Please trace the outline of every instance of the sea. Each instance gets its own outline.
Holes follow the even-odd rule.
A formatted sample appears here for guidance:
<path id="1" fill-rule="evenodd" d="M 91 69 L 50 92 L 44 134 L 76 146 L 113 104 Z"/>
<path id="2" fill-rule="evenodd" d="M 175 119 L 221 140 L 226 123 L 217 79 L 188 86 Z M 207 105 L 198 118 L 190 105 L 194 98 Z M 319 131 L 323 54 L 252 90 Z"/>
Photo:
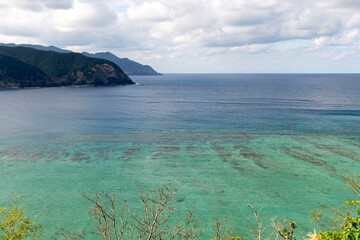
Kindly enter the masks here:
<path id="1" fill-rule="evenodd" d="M 92 229 L 89 217 L 90 202 L 81 195 L 103 191 L 120 195 L 129 202 L 130 209 L 141 210 L 140 189 L 148 190 L 167 183 L 179 190 L 175 197 L 182 212 L 195 202 L 197 215 L 207 228 L 201 239 L 211 239 L 213 218 L 226 217 L 235 232 L 247 237 L 249 228 L 254 221 L 253 213 L 247 206 L 249 202 L 259 210 L 259 214 L 265 225 L 270 223 L 272 218 L 294 220 L 300 232 L 314 231 L 314 224 L 310 220 L 312 208 L 322 210 L 318 202 L 325 202 L 337 207 L 347 200 L 357 198 L 345 182 L 343 176 L 354 176 L 360 173 L 360 75 L 352 74 L 165 74 L 161 76 L 131 76 L 136 85 L 108 87 L 76 87 L 13 89 L 0 90 L 0 206 L 10 205 L 14 192 L 20 197 L 19 201 L 33 221 L 43 225 L 44 239 L 50 239 L 59 227 L 71 231 L 88 230 L 88 239 L 99 239 Z"/>

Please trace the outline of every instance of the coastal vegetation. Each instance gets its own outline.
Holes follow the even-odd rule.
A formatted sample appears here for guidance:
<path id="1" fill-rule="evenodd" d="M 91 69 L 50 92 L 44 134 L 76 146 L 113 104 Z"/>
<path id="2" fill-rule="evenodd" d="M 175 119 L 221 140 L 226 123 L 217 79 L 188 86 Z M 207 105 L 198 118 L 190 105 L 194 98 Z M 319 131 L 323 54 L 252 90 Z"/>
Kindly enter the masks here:
<path id="1" fill-rule="evenodd" d="M 33 222 L 30 218 L 26 216 L 26 209 L 21 209 L 22 206 L 18 204 L 18 196 L 14 193 L 13 205 L 15 206 L 11 207 L 7 206 L 0 208 L 0 239 L 12 240 L 29 239 L 37 239 L 41 238 L 41 230 L 42 226 Z"/>
<path id="2" fill-rule="evenodd" d="M 42 71 L 38 68 L 11 57 L 3 55 L 0 55 L 0 87 L 28 87 L 35 86 L 42 87 L 46 86 L 50 84 L 50 78 Z"/>
<path id="3" fill-rule="evenodd" d="M 10 47 L 0 46 L 0 87 L 6 88 L 21 87 L 51 87 L 62 86 L 85 85 L 92 85 L 97 86 L 110 85 L 133 84 L 130 78 L 114 63 L 110 61 L 102 59 L 90 58 L 78 53 L 60 53 L 52 51 L 43 51 L 25 47 Z"/>
<path id="4" fill-rule="evenodd" d="M 196 213 L 195 203 L 187 208 L 185 212 L 181 210 L 175 197 L 177 190 L 169 185 L 163 185 L 147 192 L 140 190 L 140 198 L 142 205 L 141 211 L 134 211 L 129 208 L 129 203 L 119 195 L 108 194 L 103 192 L 97 193 L 93 195 L 83 194 L 83 197 L 92 203 L 89 215 L 92 226 L 98 234 L 96 239 L 110 240 L 131 239 L 145 239 L 149 240 L 172 239 L 198 239 L 211 224 L 198 217 Z M 311 210 L 310 212 L 314 216 L 310 219 L 315 223 L 313 232 L 305 233 L 297 232 L 298 227 L 294 221 L 272 219 L 270 225 L 265 227 L 258 212 L 249 202 L 248 206 L 253 213 L 257 224 L 249 227 L 248 239 L 277 239 L 290 240 L 301 239 L 324 240 L 353 240 L 360 239 L 360 200 L 351 200 L 343 203 L 343 207 L 337 208 L 320 202 L 324 210 Z M 13 207 L 6 206 L 0 209 L 0 239 L 41 239 L 41 226 L 32 221 L 29 217 L 25 217 L 26 209 L 21 209 L 21 205 L 18 205 L 18 197 L 14 195 Z M 208 239 L 223 240 L 242 240 L 241 233 L 233 233 L 229 222 L 225 219 L 215 218 L 212 225 L 213 235 Z M 87 239 L 87 231 L 79 232 L 71 232 L 60 228 L 54 239 Z M 343 178 L 360 198 L 360 174 L 354 178 L 347 176 Z M 327 213 L 331 224 L 322 220 Z"/>
<path id="5" fill-rule="evenodd" d="M 130 75 L 162 75 L 157 72 L 150 66 L 141 64 L 130 59 L 126 58 L 120 58 L 110 52 L 102 52 L 94 53 L 82 52 L 81 54 L 89 57 L 109 60 L 110 61 L 116 64 L 123 70 L 125 74 Z M 14 44 L 12 43 L 8 44 L 0 43 L 0 46 L 15 47 L 24 47 L 33 48 L 38 50 L 51 51 L 62 53 L 71 53 L 71 51 L 63 49 L 53 46 L 47 46 L 27 44 Z"/>

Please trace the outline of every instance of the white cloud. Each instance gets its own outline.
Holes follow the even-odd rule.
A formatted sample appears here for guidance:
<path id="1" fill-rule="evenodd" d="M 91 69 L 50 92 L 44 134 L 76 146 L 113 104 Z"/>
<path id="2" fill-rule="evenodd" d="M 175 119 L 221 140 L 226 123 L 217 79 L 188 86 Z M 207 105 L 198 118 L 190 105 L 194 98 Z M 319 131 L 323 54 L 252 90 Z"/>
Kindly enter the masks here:
<path id="1" fill-rule="evenodd" d="M 246 45 L 235 47 L 233 47 L 228 50 L 233 51 L 238 51 L 254 53 L 267 51 L 271 51 L 273 49 L 273 45 L 271 44 L 248 44 L 250 45 Z"/>
<path id="2" fill-rule="evenodd" d="M 73 0 L 60 0 L 62 1 L 56 0 L 18 0 L 14 1 L 0 0 L 0 7 L 8 7 L 10 6 L 22 9 L 33 11 L 41 11 L 45 9 L 68 9 L 72 8 Z"/>
<path id="3" fill-rule="evenodd" d="M 67 32 L 71 31 L 75 32 L 82 29 L 86 28 L 88 29 L 105 28 L 114 21 L 116 20 L 116 16 L 115 12 L 110 9 L 104 2 L 90 2 L 75 0 L 72 8 L 71 9 L 55 11 L 52 20 L 54 25 L 53 26 L 55 30 L 63 31 Z"/>
<path id="4" fill-rule="evenodd" d="M 172 18 L 172 9 L 166 7 L 160 2 L 144 2 L 143 4 L 136 6 L 129 7 L 127 11 L 127 15 L 130 20 L 137 21 L 147 21 L 158 22 L 162 21 L 169 20 Z"/>
<path id="5" fill-rule="evenodd" d="M 63 0 L 20 0 L 14 1 L 0 0 L 0 33 L 1 41 L 25 42 L 71 48 L 75 50 L 99 51 L 108 50 L 152 63 L 167 58 L 174 62 L 186 61 L 187 57 L 196 58 L 215 56 L 219 59 L 224 59 L 230 54 L 235 61 L 248 54 L 290 55 L 297 51 L 307 50 L 307 54 L 316 57 L 326 52 L 329 59 L 358 58 L 357 54 L 349 54 L 353 51 L 358 51 L 360 36 L 360 2 L 356 0 L 245 0 Z"/>
<path id="6" fill-rule="evenodd" d="M 323 36 L 315 39 L 314 42 L 314 47 L 316 48 L 320 48 L 326 46 L 332 45 L 341 46 L 350 46 L 354 44 L 358 44 L 360 40 L 360 31 L 359 29 L 355 29 L 348 32 L 341 33 L 333 36 Z"/>

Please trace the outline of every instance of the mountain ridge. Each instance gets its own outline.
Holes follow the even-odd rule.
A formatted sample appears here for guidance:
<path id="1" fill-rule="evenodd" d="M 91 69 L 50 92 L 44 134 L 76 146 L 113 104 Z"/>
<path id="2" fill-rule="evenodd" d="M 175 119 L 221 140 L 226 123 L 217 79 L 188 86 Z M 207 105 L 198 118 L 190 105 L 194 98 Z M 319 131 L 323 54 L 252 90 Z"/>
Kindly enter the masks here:
<path id="1" fill-rule="evenodd" d="M 25 47 L 12 47 L 0 46 L 0 54 L 5 55 L 2 59 L 3 64 L 1 69 L 2 73 L 2 83 L 0 87 L 43 87 L 66 86 L 87 85 L 102 86 L 115 85 L 134 84 L 130 78 L 113 62 L 103 59 L 99 59 L 87 57 L 79 53 L 60 53 L 53 51 L 46 51 Z M 26 68 L 26 74 L 27 78 L 19 78 L 18 83 L 14 77 L 16 71 L 22 72 L 22 68 Z M 40 85 L 34 78 L 37 74 L 43 80 Z M 10 61 L 7 64 L 5 60 Z"/>
<path id="2" fill-rule="evenodd" d="M 81 54 L 85 55 L 85 56 L 103 59 L 105 59 L 113 62 L 123 69 L 124 72 L 129 75 L 161 75 L 161 74 L 155 71 L 151 66 L 147 65 L 143 65 L 127 58 L 120 58 L 110 52 L 102 52 L 94 53 L 82 52 Z"/>
<path id="3" fill-rule="evenodd" d="M 121 68 L 125 74 L 130 75 L 162 75 L 155 71 L 152 67 L 148 65 L 144 65 L 130 59 L 126 58 L 119 58 L 114 54 L 110 52 L 102 52 L 94 53 L 82 52 L 83 55 L 89 57 L 108 60 L 113 62 Z M 24 47 L 33 48 L 39 50 L 48 51 L 52 51 L 62 53 L 75 53 L 69 50 L 59 48 L 55 46 L 47 46 L 28 44 L 0 43 L 0 46 L 15 47 Z"/>

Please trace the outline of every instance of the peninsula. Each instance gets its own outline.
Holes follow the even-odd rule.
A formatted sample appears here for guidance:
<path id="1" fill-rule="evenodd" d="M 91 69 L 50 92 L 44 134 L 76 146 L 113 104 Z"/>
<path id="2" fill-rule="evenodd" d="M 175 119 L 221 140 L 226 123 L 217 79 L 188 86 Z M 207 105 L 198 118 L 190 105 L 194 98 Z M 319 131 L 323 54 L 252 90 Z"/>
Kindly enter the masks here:
<path id="1" fill-rule="evenodd" d="M 90 58 L 78 53 L 60 53 L 53 51 L 44 51 L 26 47 L 10 47 L 0 46 L 0 88 L 43 87 L 76 86 L 86 85 L 101 86 L 135 84 L 115 63 L 104 59 Z"/>

